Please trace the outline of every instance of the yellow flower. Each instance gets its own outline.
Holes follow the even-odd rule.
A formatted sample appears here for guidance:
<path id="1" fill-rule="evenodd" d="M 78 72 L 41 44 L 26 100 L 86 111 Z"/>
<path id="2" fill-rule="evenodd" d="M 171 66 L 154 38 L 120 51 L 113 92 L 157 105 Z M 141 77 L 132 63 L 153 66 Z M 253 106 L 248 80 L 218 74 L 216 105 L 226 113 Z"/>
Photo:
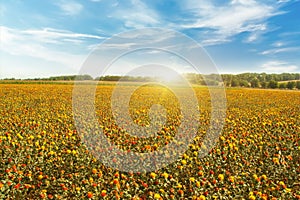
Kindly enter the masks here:
<path id="1" fill-rule="evenodd" d="M 258 177 L 255 173 L 253 176 L 254 179 L 257 179 Z"/>
<path id="2" fill-rule="evenodd" d="M 204 195 L 200 195 L 199 199 L 202 200 L 206 200 L 206 197 Z"/>
<path id="3" fill-rule="evenodd" d="M 155 179 L 157 175 L 153 172 L 151 172 L 150 175 L 151 178 Z"/>
<path id="4" fill-rule="evenodd" d="M 230 182 L 233 183 L 235 179 L 234 176 L 230 176 L 229 179 Z"/>
<path id="5" fill-rule="evenodd" d="M 154 199 L 160 199 L 161 198 L 160 194 L 156 193 L 155 192 Z"/>
<path id="6" fill-rule="evenodd" d="M 249 196 L 249 200 L 255 200 L 256 199 L 255 196 L 251 195 Z"/>
<path id="7" fill-rule="evenodd" d="M 94 181 L 94 180 L 91 176 L 89 179 L 90 184 L 91 183 L 95 182 Z"/>
<path id="8" fill-rule="evenodd" d="M 43 179 L 43 175 L 39 175 L 38 178 L 39 180 Z"/>
<path id="9" fill-rule="evenodd" d="M 21 134 L 18 133 L 17 135 L 19 139 L 23 139 L 23 136 L 22 138 Z"/>
<path id="10" fill-rule="evenodd" d="M 267 176 L 266 175 L 262 175 L 261 178 L 265 180 L 267 180 Z"/>
<path id="11" fill-rule="evenodd" d="M 289 188 L 285 188 L 285 192 L 291 192 L 291 189 Z"/>
<path id="12" fill-rule="evenodd" d="M 223 174 L 219 174 L 218 177 L 219 180 L 222 181 L 224 180 L 224 175 Z"/>
<path id="13" fill-rule="evenodd" d="M 187 161 L 185 160 L 181 160 L 181 163 L 184 165 L 188 164 L 187 163 Z"/>
<path id="14" fill-rule="evenodd" d="M 189 181 L 190 180 L 192 182 L 196 181 L 195 180 L 195 178 L 194 177 L 190 177 Z"/>
<path id="15" fill-rule="evenodd" d="M 80 191 L 82 189 L 80 187 L 76 187 L 76 191 Z"/>
<path id="16" fill-rule="evenodd" d="M 168 176 L 168 173 L 165 172 L 161 175 L 165 178 L 168 178 L 169 174 Z"/>
<path id="17" fill-rule="evenodd" d="M 273 160 L 273 161 L 275 164 L 279 164 L 279 162 L 278 158 L 274 157 Z"/>
<path id="18" fill-rule="evenodd" d="M 280 180 L 279 185 L 284 186 L 285 184 L 282 180 L 281 182 Z"/>

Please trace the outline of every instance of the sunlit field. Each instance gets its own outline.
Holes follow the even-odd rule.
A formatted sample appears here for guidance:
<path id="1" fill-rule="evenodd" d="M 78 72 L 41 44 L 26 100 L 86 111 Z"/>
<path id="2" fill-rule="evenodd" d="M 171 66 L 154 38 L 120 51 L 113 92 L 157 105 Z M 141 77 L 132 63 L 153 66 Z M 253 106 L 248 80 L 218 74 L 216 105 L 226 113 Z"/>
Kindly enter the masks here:
<path id="1" fill-rule="evenodd" d="M 209 125 L 211 108 L 209 93 L 206 87 L 194 87 L 195 93 L 198 98 L 200 115 L 199 119 L 199 129 L 193 143 L 189 144 L 189 149 L 176 161 L 157 171 L 142 173 L 122 172 L 105 166 L 95 158 L 82 142 L 75 127 L 72 109 L 73 84 L 0 84 L 0 110 L 1 114 L 0 123 L 0 199 L 202 199 L 300 199 L 300 91 L 265 90 L 255 89 L 226 89 L 227 103 L 226 118 L 222 133 L 216 145 L 205 158 L 198 159 L 198 151 L 202 148 L 202 139 Z M 110 141 L 125 151 L 148 152 L 156 151 L 171 142 L 181 121 L 181 117 L 178 102 L 170 90 L 162 87 L 152 86 L 145 86 L 140 88 L 132 95 L 129 111 L 133 121 L 140 126 L 148 126 L 150 121 L 148 113 L 153 103 L 163 105 L 166 109 L 166 122 L 156 135 L 147 139 L 132 136 L 123 129 L 115 124 L 111 110 L 110 97 L 114 88 L 111 84 L 97 86 L 95 102 L 95 113 L 98 118 L 99 124 Z"/>

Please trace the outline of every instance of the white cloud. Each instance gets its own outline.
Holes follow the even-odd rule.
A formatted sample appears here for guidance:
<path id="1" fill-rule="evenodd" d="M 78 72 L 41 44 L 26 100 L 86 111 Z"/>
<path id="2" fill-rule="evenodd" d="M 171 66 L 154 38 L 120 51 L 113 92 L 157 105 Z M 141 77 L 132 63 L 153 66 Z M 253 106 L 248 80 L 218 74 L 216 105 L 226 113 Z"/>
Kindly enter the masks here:
<path id="1" fill-rule="evenodd" d="M 278 42 L 273 43 L 272 46 L 277 47 L 281 47 L 286 44 L 283 42 L 278 41 Z"/>
<path id="2" fill-rule="evenodd" d="M 290 1 L 291 0 L 277 0 L 277 3 L 280 3 L 278 4 L 282 3 L 286 3 Z"/>
<path id="3" fill-rule="evenodd" d="M 290 64 L 286 62 L 280 61 L 271 61 L 264 63 L 261 67 L 261 68 L 264 72 L 273 73 L 278 73 L 289 72 L 293 72 L 297 70 L 298 68 L 298 66 Z"/>
<path id="4" fill-rule="evenodd" d="M 19 30 L 6 27 L 2 25 L 1 29 L 1 39 L 0 50 L 8 53 L 14 55 L 29 56 L 29 57 L 42 59 L 46 61 L 50 61 L 59 63 L 72 68 L 78 69 L 83 61 L 86 55 L 77 54 L 72 52 L 76 42 L 85 42 L 86 39 L 102 39 L 102 37 L 86 34 L 75 33 L 67 31 L 47 28 L 40 30 Z M 61 50 L 59 44 L 61 44 L 66 47 L 70 46 L 70 51 L 68 52 Z M 48 43 L 54 44 L 54 47 L 50 47 Z M 82 46 L 77 47 L 83 52 L 82 51 Z"/>
<path id="5" fill-rule="evenodd" d="M 118 9 L 114 9 L 113 8 L 111 17 L 124 20 L 124 25 L 129 28 L 141 28 L 153 25 L 156 25 L 160 23 L 159 16 L 155 10 L 149 8 L 146 4 L 139 0 L 131 0 L 131 7 L 127 9 L 123 7 Z"/>
<path id="6" fill-rule="evenodd" d="M 63 13 L 63 14 L 68 15 L 76 15 L 80 13 L 82 11 L 83 7 L 82 5 L 76 2 L 72 1 L 60 1 L 60 2 L 56 4 L 59 7 Z"/>
<path id="7" fill-rule="evenodd" d="M 280 53 L 287 52 L 299 51 L 300 49 L 299 47 L 288 47 L 284 48 L 278 48 L 266 50 L 260 53 L 260 54 L 265 55 L 276 54 Z"/>
<path id="8" fill-rule="evenodd" d="M 74 33 L 69 31 L 63 30 L 54 29 L 50 28 L 44 28 L 42 29 L 31 29 L 22 31 L 21 33 L 30 35 L 34 36 L 43 42 L 47 41 L 50 42 L 54 42 L 58 40 L 56 39 L 63 38 L 73 39 L 73 41 L 77 40 L 88 39 L 99 39 L 101 40 L 106 38 L 100 36 L 88 34 Z"/>
<path id="9" fill-rule="evenodd" d="M 186 5 L 186 9 L 191 12 L 194 16 L 194 22 L 189 24 L 181 24 L 181 27 L 186 28 L 206 28 L 210 30 L 210 36 L 209 40 L 217 40 L 220 38 L 221 43 L 240 33 L 245 32 L 249 32 L 250 34 L 249 38 L 245 41 L 250 42 L 256 41 L 261 34 L 267 31 L 267 24 L 265 23 L 266 19 L 275 15 L 282 14 L 282 12 L 278 12 L 276 7 L 262 2 L 258 2 L 253 0 L 233 0 L 225 5 L 216 5 L 209 1 L 189 0 Z"/>

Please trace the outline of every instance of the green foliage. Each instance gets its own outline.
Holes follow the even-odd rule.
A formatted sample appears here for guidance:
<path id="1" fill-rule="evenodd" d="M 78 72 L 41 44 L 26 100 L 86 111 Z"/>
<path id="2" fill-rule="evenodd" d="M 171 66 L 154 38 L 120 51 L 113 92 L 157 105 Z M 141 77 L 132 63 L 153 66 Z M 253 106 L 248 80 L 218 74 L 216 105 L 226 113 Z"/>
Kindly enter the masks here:
<path id="1" fill-rule="evenodd" d="M 276 89 L 274 88 L 278 88 L 278 82 L 274 80 L 271 80 L 269 83 L 269 88 Z"/>
<path id="2" fill-rule="evenodd" d="M 288 89 L 292 89 L 295 88 L 296 84 L 296 82 L 291 82 L 293 81 L 287 83 L 287 87 Z"/>
<path id="3" fill-rule="evenodd" d="M 286 83 L 284 81 L 283 83 L 279 83 L 279 88 L 281 89 L 285 89 L 286 87 Z"/>
<path id="4" fill-rule="evenodd" d="M 299 89 L 300 89 L 300 81 L 297 81 L 296 84 L 296 88 Z"/>

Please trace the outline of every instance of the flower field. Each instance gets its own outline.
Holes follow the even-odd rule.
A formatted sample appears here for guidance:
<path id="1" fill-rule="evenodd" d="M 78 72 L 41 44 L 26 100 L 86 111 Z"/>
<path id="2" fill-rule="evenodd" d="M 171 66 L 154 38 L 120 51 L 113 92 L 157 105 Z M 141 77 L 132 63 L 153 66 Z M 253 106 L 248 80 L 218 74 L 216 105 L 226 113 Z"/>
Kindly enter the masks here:
<path id="1" fill-rule="evenodd" d="M 0 123 L 0 199 L 202 199 L 300 199 L 300 91 L 290 91 L 246 89 L 226 89 L 227 107 L 225 122 L 222 133 L 216 145 L 205 158 L 198 158 L 198 151 L 202 148 L 201 141 L 209 125 L 210 109 L 209 93 L 204 87 L 194 88 L 199 102 L 199 129 L 196 136 L 186 152 L 176 161 L 157 171 L 142 173 L 123 172 L 107 167 L 95 158 L 82 142 L 76 130 L 73 117 L 72 106 L 72 97 L 73 85 L 45 84 L 0 84 L 0 110 L 1 114 Z M 141 126 L 146 126 L 149 122 L 148 112 L 152 103 L 159 103 L 165 106 L 167 114 L 166 124 L 158 131 L 157 135 L 147 139 L 131 136 L 113 122 L 113 117 L 110 111 L 110 96 L 114 87 L 110 85 L 101 85 L 97 87 L 95 113 L 106 136 L 121 149 L 128 151 L 145 152 L 152 152 L 157 150 L 172 141 L 180 122 L 180 113 L 175 96 L 169 91 L 163 88 L 149 87 L 142 88 L 135 92 L 131 99 L 130 113 L 135 123 Z M 150 93 L 155 100 L 148 101 Z"/>

